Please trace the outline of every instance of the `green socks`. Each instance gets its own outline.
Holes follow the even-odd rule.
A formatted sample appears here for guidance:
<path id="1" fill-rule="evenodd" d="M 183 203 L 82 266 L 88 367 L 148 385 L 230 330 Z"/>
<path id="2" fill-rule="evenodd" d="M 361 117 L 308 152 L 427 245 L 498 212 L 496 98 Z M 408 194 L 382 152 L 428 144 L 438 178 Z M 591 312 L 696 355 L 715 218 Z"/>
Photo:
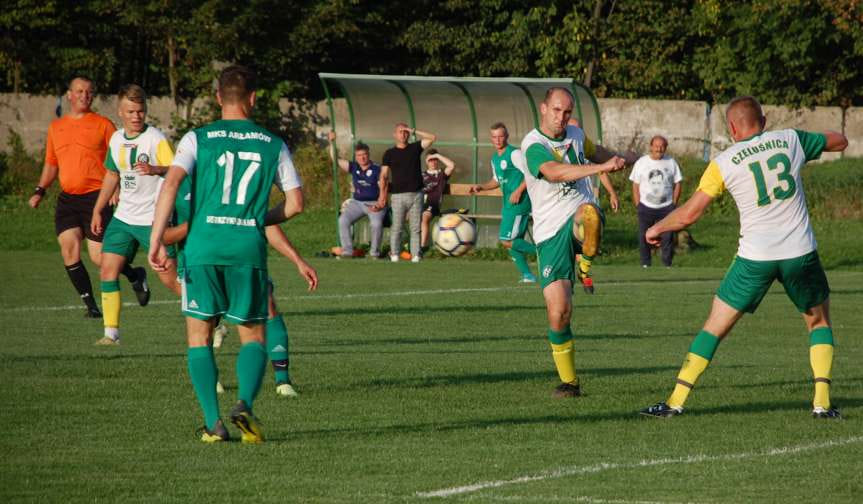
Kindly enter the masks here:
<path id="1" fill-rule="evenodd" d="M 216 385 L 218 378 L 218 372 L 211 347 L 207 346 L 187 348 L 187 359 L 189 374 L 198 400 L 203 412 L 207 428 L 211 430 L 219 419 L 219 409 Z"/>
<path id="2" fill-rule="evenodd" d="M 511 241 L 511 250 L 515 250 L 524 254 L 536 254 L 536 246 L 533 244 L 521 238 L 518 238 Z"/>
<path id="3" fill-rule="evenodd" d="M 260 388 L 265 370 L 267 358 L 267 354 L 262 344 L 257 342 L 249 342 L 241 346 L 237 359 L 236 370 L 238 382 L 238 399 L 243 400 L 251 411 L 253 402 Z M 215 383 L 213 383 L 213 392 L 215 395 Z"/>
<path id="4" fill-rule="evenodd" d="M 286 383 L 290 383 L 289 368 L 288 337 L 287 329 L 282 315 L 278 315 L 266 322 L 266 343 L 267 353 L 272 365 L 274 372 L 276 384 Z"/>
<path id="5" fill-rule="evenodd" d="M 525 255 L 521 252 L 517 251 L 513 248 L 509 249 L 509 254 L 522 276 L 527 276 L 532 275 L 528 264 Z"/>

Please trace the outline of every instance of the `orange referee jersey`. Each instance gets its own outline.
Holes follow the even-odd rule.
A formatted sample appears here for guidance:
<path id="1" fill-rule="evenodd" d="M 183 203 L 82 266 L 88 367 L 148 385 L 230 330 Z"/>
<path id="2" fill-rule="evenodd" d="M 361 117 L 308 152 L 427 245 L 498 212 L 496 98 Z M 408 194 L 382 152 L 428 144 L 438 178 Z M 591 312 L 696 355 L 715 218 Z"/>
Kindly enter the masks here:
<path id="1" fill-rule="evenodd" d="M 52 121 L 48 129 L 45 164 L 59 166 L 59 181 L 62 191 L 71 194 L 83 194 L 100 190 L 105 171 L 104 162 L 110 139 L 116 128 L 110 120 L 96 113 L 90 112 L 77 119 L 66 116 Z"/>

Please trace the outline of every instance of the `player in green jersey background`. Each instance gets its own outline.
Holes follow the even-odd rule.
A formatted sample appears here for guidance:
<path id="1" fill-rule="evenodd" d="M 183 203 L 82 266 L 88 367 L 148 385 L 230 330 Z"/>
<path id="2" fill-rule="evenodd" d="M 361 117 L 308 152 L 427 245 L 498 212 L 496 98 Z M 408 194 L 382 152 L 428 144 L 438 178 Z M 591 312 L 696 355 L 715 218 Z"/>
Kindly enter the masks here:
<path id="1" fill-rule="evenodd" d="M 184 249 L 183 312 L 186 317 L 189 373 L 205 418 L 203 442 L 225 441 L 230 437 L 220 418 L 216 388 L 217 372 L 212 350 L 208 343 L 216 316 L 237 323 L 241 346 L 237 359 L 238 401 L 230 415 L 231 421 L 241 430 L 243 442 L 258 443 L 264 441 L 259 423 L 252 413 L 253 402 L 260 388 L 267 360 L 264 344 L 267 313 L 268 279 L 265 229 L 270 189 L 274 184 L 285 192 L 286 202 L 268 215 L 274 224 L 302 212 L 303 200 L 300 181 L 287 148 L 282 139 L 249 120 L 256 100 L 255 72 L 243 66 L 233 65 L 224 69 L 219 76 L 217 98 L 223 119 L 187 133 L 179 143 L 174 161 L 165 179 L 157 205 L 148 259 L 155 270 L 163 269 L 168 262 L 162 237 L 175 204 L 178 187 L 188 175 L 192 180 L 191 207 L 188 236 Z"/>
<path id="2" fill-rule="evenodd" d="M 536 279 L 527 263 L 526 254 L 536 254 L 536 246 L 524 239 L 531 211 L 531 203 L 526 191 L 526 186 L 522 169 L 524 162 L 521 150 L 508 144 L 509 133 L 504 123 L 499 122 L 492 125 L 490 129 L 490 140 L 496 151 L 491 160 L 492 179 L 484 183 L 471 186 L 470 190 L 471 194 L 500 187 L 502 192 L 501 223 L 499 229 L 499 240 L 508 251 L 513 261 L 521 274 L 521 283 L 535 283 Z"/>

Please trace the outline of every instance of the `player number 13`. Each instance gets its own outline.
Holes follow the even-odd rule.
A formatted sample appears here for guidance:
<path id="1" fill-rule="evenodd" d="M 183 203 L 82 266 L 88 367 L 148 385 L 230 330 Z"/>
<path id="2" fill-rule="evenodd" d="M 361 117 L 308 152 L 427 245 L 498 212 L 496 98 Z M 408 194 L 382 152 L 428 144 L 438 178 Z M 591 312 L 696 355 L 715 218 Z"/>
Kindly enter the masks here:
<path id="1" fill-rule="evenodd" d="M 236 158 L 242 161 L 251 161 L 246 165 L 238 184 L 235 204 L 241 205 L 245 204 L 248 186 L 252 178 L 260 166 L 261 157 L 259 153 L 255 152 L 248 152 L 240 151 L 236 153 L 230 151 L 226 151 L 221 154 L 217 160 L 218 166 L 225 168 L 222 197 L 221 202 L 226 205 L 231 203 L 231 196 L 233 181 L 233 176 Z"/>
<path id="2" fill-rule="evenodd" d="M 766 163 L 768 170 L 772 171 L 781 167 L 781 172 L 777 175 L 778 181 L 778 185 L 773 188 L 772 192 L 775 199 L 780 200 L 784 200 L 789 198 L 795 194 L 796 190 L 796 183 L 790 172 L 791 163 L 789 158 L 783 153 L 778 153 L 767 159 Z M 754 162 L 747 165 L 752 173 L 755 181 L 758 198 L 757 203 L 759 207 L 767 205 L 771 203 L 771 199 L 767 189 L 763 170 L 761 162 Z"/>

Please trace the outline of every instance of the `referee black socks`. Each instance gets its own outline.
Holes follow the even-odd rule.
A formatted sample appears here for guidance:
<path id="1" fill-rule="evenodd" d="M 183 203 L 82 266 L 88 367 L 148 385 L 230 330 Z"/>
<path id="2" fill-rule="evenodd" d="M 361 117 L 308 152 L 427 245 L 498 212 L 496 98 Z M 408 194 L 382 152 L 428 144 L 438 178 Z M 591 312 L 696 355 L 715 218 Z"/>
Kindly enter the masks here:
<path id="1" fill-rule="evenodd" d="M 92 285 L 84 263 L 80 261 L 72 265 L 64 266 L 69 276 L 70 280 L 88 309 L 92 310 L 99 311 L 97 304 L 93 296 Z"/>
<path id="2" fill-rule="evenodd" d="M 128 281 L 133 283 L 138 280 L 138 276 L 134 268 L 127 262 L 124 266 L 121 272 L 128 280 Z"/>

